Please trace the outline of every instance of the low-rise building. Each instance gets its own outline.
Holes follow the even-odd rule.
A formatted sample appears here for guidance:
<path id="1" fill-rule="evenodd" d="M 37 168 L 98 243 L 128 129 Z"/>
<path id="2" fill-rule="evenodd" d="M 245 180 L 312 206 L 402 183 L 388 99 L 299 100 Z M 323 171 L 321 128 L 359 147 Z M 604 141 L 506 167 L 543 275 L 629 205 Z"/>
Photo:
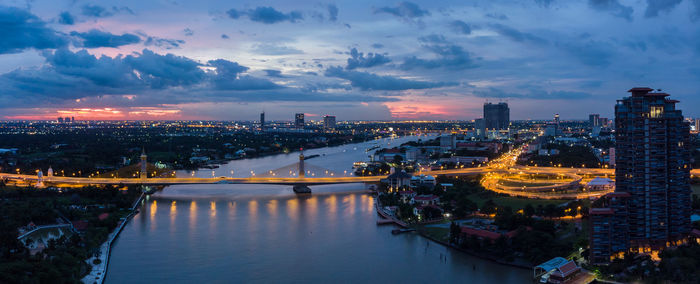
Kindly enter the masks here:
<path id="1" fill-rule="evenodd" d="M 410 188 L 427 187 L 432 188 L 436 185 L 436 181 L 434 177 L 430 175 L 425 175 L 421 174 L 420 176 L 415 176 L 411 177 L 410 184 Z"/>
<path id="2" fill-rule="evenodd" d="M 418 195 L 413 198 L 413 202 L 417 204 L 425 206 L 428 205 L 436 205 L 438 204 L 440 200 L 438 196 L 436 195 L 431 194 L 427 195 Z"/>
<path id="3" fill-rule="evenodd" d="M 390 189 L 399 189 L 405 187 L 409 187 L 410 185 L 411 178 L 412 176 L 404 171 L 399 171 L 391 174 L 387 176 L 387 178 L 381 181 L 387 184 L 388 184 Z"/>
<path id="4" fill-rule="evenodd" d="M 417 195 L 417 193 L 413 191 L 408 190 L 406 191 L 400 191 L 399 194 L 400 198 L 403 203 L 409 203 L 413 202 L 413 198 Z"/>
<path id="5" fill-rule="evenodd" d="M 615 187 L 615 182 L 612 180 L 608 178 L 596 177 L 590 181 L 586 184 L 585 189 L 588 191 L 600 191 L 613 190 Z"/>
<path id="6" fill-rule="evenodd" d="M 581 269 L 573 260 L 568 260 L 564 258 L 560 257 L 556 257 L 552 259 L 533 268 L 533 272 L 535 277 L 542 277 L 544 281 L 548 281 L 550 283 L 563 283 L 568 280 L 574 277 Z"/>

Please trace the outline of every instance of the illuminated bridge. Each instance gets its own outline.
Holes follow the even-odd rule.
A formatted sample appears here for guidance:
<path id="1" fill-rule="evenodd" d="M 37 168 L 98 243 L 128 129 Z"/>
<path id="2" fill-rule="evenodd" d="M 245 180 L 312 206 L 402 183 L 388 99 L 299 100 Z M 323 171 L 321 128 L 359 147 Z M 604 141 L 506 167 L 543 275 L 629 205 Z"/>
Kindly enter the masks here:
<path id="1" fill-rule="evenodd" d="M 249 177 L 213 177 L 209 178 L 191 177 L 146 177 L 146 157 L 144 153 L 141 158 L 141 171 L 138 177 L 125 178 L 113 177 L 76 177 L 54 176 L 50 173 L 46 177 L 40 172 L 36 175 L 29 175 L 6 173 L 0 173 L 0 179 L 28 184 L 34 184 L 40 187 L 49 185 L 62 186 L 105 185 L 136 185 L 159 186 L 195 184 L 265 184 L 303 186 L 351 183 L 377 183 L 386 178 L 386 175 L 374 176 L 348 176 L 338 175 L 331 171 L 305 163 L 303 154 L 300 155 L 299 162 L 255 176 L 255 174 Z M 614 175 L 614 169 L 545 167 L 531 167 L 517 166 L 513 163 L 519 154 L 519 149 L 493 161 L 484 167 L 423 171 L 415 174 L 445 175 L 449 176 L 472 175 L 478 175 L 483 174 L 489 176 L 516 173 L 562 175 L 576 176 L 589 175 Z M 504 190 L 482 180 L 482 184 L 488 189 L 501 193 L 530 198 L 583 198 L 596 195 L 589 193 L 572 193 L 566 196 L 543 193 L 527 193 Z M 700 169 L 691 170 L 691 176 L 700 176 Z"/>

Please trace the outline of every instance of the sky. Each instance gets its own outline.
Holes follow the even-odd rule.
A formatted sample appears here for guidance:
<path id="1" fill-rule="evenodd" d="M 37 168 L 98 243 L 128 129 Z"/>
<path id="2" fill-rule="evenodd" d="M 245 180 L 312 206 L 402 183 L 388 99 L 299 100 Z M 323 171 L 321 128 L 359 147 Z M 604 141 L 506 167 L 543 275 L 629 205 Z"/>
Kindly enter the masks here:
<path id="1" fill-rule="evenodd" d="M 660 89 L 678 100 L 686 118 L 700 116 L 700 98 L 695 94 L 700 87 L 700 0 L 579 0 L 393 1 L 195 1 L 173 0 L 132 1 L 35 0 L 27 1 L 0 0 L 0 120 L 29 119 L 54 119 L 60 116 L 73 116 L 77 119 L 236 120 L 256 120 L 263 110 L 268 120 L 291 120 L 297 112 L 306 113 L 307 119 L 318 120 L 324 115 L 335 115 L 338 120 L 375 120 L 432 119 L 469 120 L 481 117 L 484 102 L 508 102 L 512 119 L 548 119 L 558 112 L 563 119 L 586 119 L 591 112 L 612 118 L 616 100 L 626 96 L 629 88 L 641 86 Z"/>

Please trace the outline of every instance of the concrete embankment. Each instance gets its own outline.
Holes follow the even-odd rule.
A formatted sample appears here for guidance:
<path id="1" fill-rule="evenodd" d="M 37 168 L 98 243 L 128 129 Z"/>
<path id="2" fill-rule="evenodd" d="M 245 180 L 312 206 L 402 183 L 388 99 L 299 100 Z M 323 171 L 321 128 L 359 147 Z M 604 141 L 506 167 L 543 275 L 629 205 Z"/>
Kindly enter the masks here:
<path id="1" fill-rule="evenodd" d="M 106 275 L 111 251 L 111 247 L 121 231 L 124 227 L 132 218 L 136 213 L 136 209 L 141 202 L 144 196 L 143 192 L 140 197 L 132 204 L 131 213 L 124 218 L 117 228 L 116 227 L 109 236 L 107 241 L 100 246 L 99 251 L 100 252 L 97 257 L 94 256 L 86 260 L 91 267 L 91 271 L 82 279 L 81 278 L 82 283 L 90 284 L 99 283 L 99 284 L 103 283 Z M 99 264 L 94 264 L 95 260 L 99 260 Z"/>

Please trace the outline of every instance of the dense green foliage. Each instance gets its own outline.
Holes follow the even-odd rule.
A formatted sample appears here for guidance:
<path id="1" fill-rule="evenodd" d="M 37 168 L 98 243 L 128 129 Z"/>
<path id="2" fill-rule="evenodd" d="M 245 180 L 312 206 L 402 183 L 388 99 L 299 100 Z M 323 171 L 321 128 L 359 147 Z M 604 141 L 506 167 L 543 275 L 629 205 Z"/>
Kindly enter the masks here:
<path id="1" fill-rule="evenodd" d="M 122 217 L 129 213 L 131 205 L 140 193 L 137 187 L 122 190 L 109 186 L 104 188 L 92 187 L 62 190 L 6 187 L 0 187 L 0 260 L 0 283 L 77 283 L 87 271 L 88 267 L 83 261 L 98 251 L 98 247 L 107 239 L 109 232 L 115 228 Z M 17 238 L 19 234 L 18 228 L 26 225 L 31 222 L 39 226 L 77 220 L 88 221 L 88 227 L 84 232 L 65 235 L 59 239 L 49 241 L 47 248 L 33 256 Z M 97 216 L 106 212 L 109 216 L 101 220 Z"/>
<path id="2" fill-rule="evenodd" d="M 595 155 L 591 147 L 576 145 L 570 146 L 566 144 L 552 143 L 544 147 L 547 149 L 556 149 L 560 151 L 559 154 L 553 155 L 539 155 L 535 153 L 527 155 L 528 161 L 526 162 L 519 161 L 519 164 L 545 166 L 556 166 L 560 165 L 563 167 L 582 167 L 593 168 L 602 166 L 599 160 Z"/>

